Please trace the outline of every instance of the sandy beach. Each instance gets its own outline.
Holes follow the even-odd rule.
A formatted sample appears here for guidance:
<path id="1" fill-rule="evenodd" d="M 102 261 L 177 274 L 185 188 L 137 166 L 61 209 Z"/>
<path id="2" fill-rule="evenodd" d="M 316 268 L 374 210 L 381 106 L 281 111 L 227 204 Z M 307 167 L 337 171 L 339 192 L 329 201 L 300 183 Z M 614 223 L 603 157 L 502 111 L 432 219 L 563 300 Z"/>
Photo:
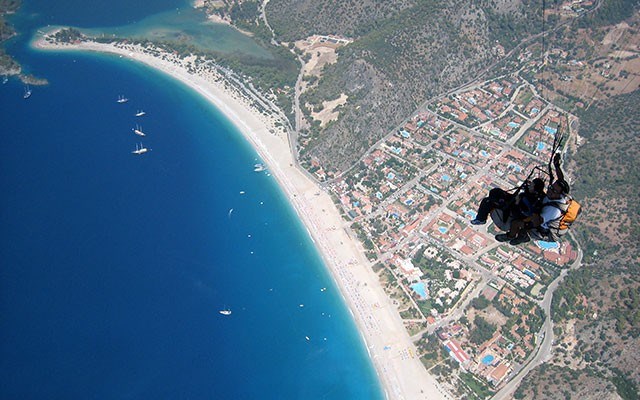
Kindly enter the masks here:
<path id="1" fill-rule="evenodd" d="M 445 399 L 450 398 L 425 369 L 395 307 L 385 293 L 356 239 L 351 237 L 337 207 L 327 193 L 295 166 L 286 131 L 278 124 L 279 116 L 275 113 L 261 112 L 255 106 L 256 98 L 251 98 L 228 82 L 226 77 L 212 65 L 196 64 L 193 58 L 178 59 L 175 55 L 130 44 L 106 44 L 91 42 L 81 42 L 71 45 L 53 44 L 40 37 L 31 43 L 37 49 L 51 51 L 89 51 L 115 54 L 147 65 L 165 73 L 197 91 L 230 120 L 259 153 L 285 193 L 312 237 L 356 322 L 388 399 Z"/>

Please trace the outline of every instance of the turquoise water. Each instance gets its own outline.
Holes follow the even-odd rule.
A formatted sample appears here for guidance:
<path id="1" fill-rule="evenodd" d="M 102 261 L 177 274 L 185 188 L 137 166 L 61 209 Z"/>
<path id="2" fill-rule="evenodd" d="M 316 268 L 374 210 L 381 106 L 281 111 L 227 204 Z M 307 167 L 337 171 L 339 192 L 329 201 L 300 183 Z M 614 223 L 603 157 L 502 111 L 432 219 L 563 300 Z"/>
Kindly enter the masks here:
<path id="1" fill-rule="evenodd" d="M 560 245 L 556 242 L 537 241 L 536 243 L 537 243 L 539 247 L 545 250 L 557 249 L 559 246 Z"/>
<path id="2" fill-rule="evenodd" d="M 420 299 L 427 299 L 426 286 L 424 282 L 419 282 L 414 284 L 410 286 L 412 290 L 413 290 L 419 295 Z"/>
<path id="3" fill-rule="evenodd" d="M 31 73 L 48 78 L 50 86 L 34 88 L 31 98 L 22 100 L 23 86 L 14 79 L 0 87 L 0 103 L 3 109 L 0 184 L 2 191 L 0 309 L 4 329 L 0 330 L 0 399 L 156 399 L 381 399 L 380 385 L 354 323 L 309 237 L 272 177 L 252 171 L 259 157 L 230 123 L 198 95 L 164 75 L 127 60 L 102 55 L 37 53 L 26 46 L 34 31 L 46 25 L 118 26 L 183 6 L 183 2 L 159 1 L 140 3 L 124 1 L 103 2 L 30 0 L 12 21 L 23 34 L 10 43 L 8 49 Z M 152 151 L 140 157 L 130 153 L 141 140 L 130 131 L 140 120 L 148 135 L 141 141 Z M 121 105 L 115 101 L 121 93 L 131 100 Z M 142 119 L 133 116 L 139 108 L 148 112 Z M 229 308 L 233 314 L 224 317 L 218 311 Z"/>
<path id="4" fill-rule="evenodd" d="M 493 355 L 489 354 L 482 358 L 481 362 L 486 365 L 490 365 L 494 360 L 495 358 Z"/>
<path id="5" fill-rule="evenodd" d="M 188 44 L 207 50 L 214 50 L 226 53 L 232 53 L 237 52 L 256 57 L 271 59 L 272 55 L 250 38 L 225 24 L 215 23 L 208 20 L 203 12 L 188 7 L 174 9 L 152 15 L 144 18 L 131 24 L 114 27 L 106 27 L 95 29 L 83 29 L 85 33 L 96 36 L 107 35 L 105 36 L 115 35 L 121 37 L 131 37 L 139 39 L 147 39 L 157 41 L 167 41 Z"/>

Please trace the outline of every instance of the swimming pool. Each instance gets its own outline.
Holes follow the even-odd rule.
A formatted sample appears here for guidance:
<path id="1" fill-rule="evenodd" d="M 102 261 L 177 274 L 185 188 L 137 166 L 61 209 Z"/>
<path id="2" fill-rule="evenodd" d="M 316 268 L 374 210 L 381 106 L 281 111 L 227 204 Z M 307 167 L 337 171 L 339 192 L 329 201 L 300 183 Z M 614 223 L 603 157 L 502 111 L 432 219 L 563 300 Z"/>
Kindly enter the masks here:
<path id="1" fill-rule="evenodd" d="M 493 356 L 494 355 L 488 354 L 482 358 L 481 362 L 485 365 L 490 365 L 493 361 L 496 358 Z"/>
<path id="2" fill-rule="evenodd" d="M 427 297 L 426 286 L 424 282 L 418 282 L 410 286 L 413 291 L 417 293 L 421 300 L 422 299 L 426 299 Z"/>
<path id="3" fill-rule="evenodd" d="M 539 240 L 538 242 L 537 240 L 537 245 L 544 250 L 548 250 L 557 249 L 559 248 L 559 244 L 556 242 L 548 242 Z"/>

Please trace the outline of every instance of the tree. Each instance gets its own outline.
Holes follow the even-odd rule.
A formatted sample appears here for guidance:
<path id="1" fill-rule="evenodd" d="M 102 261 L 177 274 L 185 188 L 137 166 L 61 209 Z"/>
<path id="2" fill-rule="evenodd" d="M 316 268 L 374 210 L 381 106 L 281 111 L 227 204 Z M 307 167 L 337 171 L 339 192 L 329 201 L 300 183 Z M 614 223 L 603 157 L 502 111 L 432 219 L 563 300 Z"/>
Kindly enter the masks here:
<path id="1" fill-rule="evenodd" d="M 488 299 L 482 295 L 480 295 L 480 296 L 472 300 L 472 306 L 476 309 L 481 310 L 487 308 L 490 303 Z"/>
<path id="2" fill-rule="evenodd" d="M 480 345 L 489 339 L 493 336 L 496 330 L 496 326 L 488 322 L 483 318 L 481 316 L 477 315 L 474 320 L 475 327 L 470 333 L 470 340 L 472 343 Z"/>

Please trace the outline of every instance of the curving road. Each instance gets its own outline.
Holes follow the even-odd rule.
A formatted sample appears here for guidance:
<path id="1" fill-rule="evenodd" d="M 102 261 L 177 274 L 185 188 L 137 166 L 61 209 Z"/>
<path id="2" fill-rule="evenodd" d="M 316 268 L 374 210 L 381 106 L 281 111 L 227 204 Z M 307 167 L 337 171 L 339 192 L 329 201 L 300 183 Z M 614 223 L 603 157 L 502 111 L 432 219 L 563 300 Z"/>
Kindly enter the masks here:
<path id="1" fill-rule="evenodd" d="M 540 305 L 545 312 L 546 318 L 538 335 L 540 341 L 536 350 L 529 357 L 522 368 L 518 371 L 514 377 L 509 377 L 510 381 L 492 397 L 492 400 L 504 400 L 511 399 L 513 393 L 527 374 L 536 367 L 550 359 L 553 345 L 553 322 L 551 319 L 551 305 L 554 292 L 569 270 L 574 270 L 580 267 L 583 256 L 582 250 L 577 250 L 578 255 L 570 269 L 564 269 L 554 281 L 550 284 Z"/>

